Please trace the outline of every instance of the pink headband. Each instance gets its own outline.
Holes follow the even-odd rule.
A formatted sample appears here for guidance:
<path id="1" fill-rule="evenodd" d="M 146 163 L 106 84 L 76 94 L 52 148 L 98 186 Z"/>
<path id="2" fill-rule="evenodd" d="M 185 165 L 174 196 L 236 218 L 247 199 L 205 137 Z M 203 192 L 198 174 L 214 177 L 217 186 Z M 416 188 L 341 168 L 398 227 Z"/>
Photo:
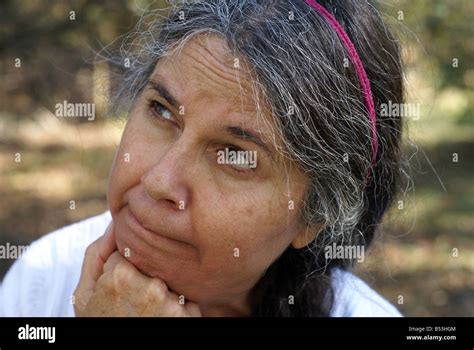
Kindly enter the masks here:
<path id="1" fill-rule="evenodd" d="M 313 0 L 306 0 L 306 3 L 314 9 L 327 20 L 327 21 L 336 32 L 349 53 L 351 61 L 355 68 L 359 81 L 359 83 L 364 95 L 364 101 L 369 114 L 372 128 L 372 147 L 373 155 L 371 165 L 375 164 L 377 153 L 377 145 L 376 122 L 376 116 L 370 83 L 365 70 L 354 46 L 349 37 L 342 27 L 328 10 Z M 367 180 L 370 173 L 370 169 L 366 179 Z"/>

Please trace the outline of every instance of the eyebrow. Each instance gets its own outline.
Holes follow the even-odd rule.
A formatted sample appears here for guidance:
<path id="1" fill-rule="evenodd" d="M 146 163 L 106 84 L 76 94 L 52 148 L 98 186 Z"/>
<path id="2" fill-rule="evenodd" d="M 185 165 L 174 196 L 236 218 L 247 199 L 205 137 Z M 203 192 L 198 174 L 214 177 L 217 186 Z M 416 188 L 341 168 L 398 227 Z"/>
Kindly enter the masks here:
<path id="1" fill-rule="evenodd" d="M 224 128 L 227 133 L 244 141 L 251 142 L 259 146 L 273 159 L 273 153 L 267 145 L 253 132 L 242 128 L 238 126 L 228 126 Z M 154 80 L 149 80 L 148 86 L 159 93 L 161 97 L 168 101 L 171 105 L 177 109 L 182 105 L 179 102 L 169 91 L 165 85 L 158 81 Z"/>
<path id="2" fill-rule="evenodd" d="M 267 145 L 253 132 L 242 128 L 237 126 L 227 126 L 225 129 L 227 133 L 228 133 L 244 141 L 248 141 L 253 143 L 261 147 L 262 148 L 273 158 L 273 153 Z"/>
<path id="3" fill-rule="evenodd" d="M 149 80 L 148 85 L 151 89 L 156 90 L 160 95 L 162 97 L 170 103 L 174 108 L 179 109 L 182 105 L 169 91 L 166 86 L 161 83 L 161 82 L 153 80 Z"/>

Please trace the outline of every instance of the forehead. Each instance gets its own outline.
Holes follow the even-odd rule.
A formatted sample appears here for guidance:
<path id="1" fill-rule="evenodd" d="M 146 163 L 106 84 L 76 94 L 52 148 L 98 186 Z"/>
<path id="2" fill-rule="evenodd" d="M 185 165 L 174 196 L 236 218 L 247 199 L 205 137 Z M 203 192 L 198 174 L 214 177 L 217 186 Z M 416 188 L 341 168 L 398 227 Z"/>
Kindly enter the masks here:
<path id="1" fill-rule="evenodd" d="M 198 117 L 202 123 L 219 130 L 228 125 L 236 125 L 244 127 L 256 132 L 262 140 L 274 153 L 276 163 L 288 163 L 281 150 L 285 148 L 281 132 L 276 125 L 270 107 L 261 90 L 255 89 L 251 66 L 241 57 L 234 54 L 217 35 L 201 35 L 189 40 L 181 47 L 162 57 L 158 62 L 150 78 L 151 81 L 159 81 L 180 105 L 185 107 L 186 115 L 190 110 L 192 115 Z"/>
<path id="2" fill-rule="evenodd" d="M 215 35 L 200 35 L 186 42 L 181 48 L 174 50 L 168 55 L 161 58 L 156 66 L 151 78 L 163 82 L 171 91 L 174 97 L 186 107 L 199 106 L 203 105 L 217 109 L 222 113 L 230 113 L 235 112 L 244 113 L 257 118 L 257 106 L 253 89 L 252 80 L 247 63 L 228 49 L 223 40 Z M 265 102 L 260 96 L 258 103 L 261 114 L 267 110 Z"/>

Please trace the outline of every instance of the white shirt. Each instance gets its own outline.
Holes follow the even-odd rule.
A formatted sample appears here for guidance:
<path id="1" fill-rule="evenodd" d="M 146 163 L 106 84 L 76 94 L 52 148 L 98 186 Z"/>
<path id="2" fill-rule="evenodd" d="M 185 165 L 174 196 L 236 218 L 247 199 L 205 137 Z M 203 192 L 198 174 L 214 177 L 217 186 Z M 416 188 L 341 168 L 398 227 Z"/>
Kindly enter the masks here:
<path id="1" fill-rule="evenodd" d="M 23 256 L 17 260 L 8 272 L 0 286 L 0 316 L 27 316 L 32 317 L 65 316 L 70 317 L 75 316 L 71 297 L 79 281 L 85 250 L 87 246 L 103 234 L 111 219 L 109 211 L 99 215 L 62 228 L 47 235 L 34 242 Z M 333 274 L 333 283 L 335 294 L 335 302 L 330 316 L 336 317 L 362 317 L 401 316 L 398 310 L 360 279 L 351 273 L 337 269 Z"/>

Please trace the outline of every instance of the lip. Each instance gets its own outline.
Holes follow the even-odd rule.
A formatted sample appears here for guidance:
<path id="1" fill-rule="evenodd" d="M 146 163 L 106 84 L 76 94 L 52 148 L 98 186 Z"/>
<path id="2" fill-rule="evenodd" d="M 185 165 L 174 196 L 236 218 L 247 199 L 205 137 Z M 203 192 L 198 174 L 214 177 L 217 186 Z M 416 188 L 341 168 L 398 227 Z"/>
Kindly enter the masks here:
<path id="1" fill-rule="evenodd" d="M 159 232 L 153 231 L 144 226 L 141 222 L 133 212 L 129 206 L 127 206 L 126 215 L 126 222 L 130 229 L 147 241 L 151 241 L 156 243 L 156 245 L 160 246 L 164 243 L 176 245 L 188 244 L 188 243 L 171 238 L 164 235 Z"/>

